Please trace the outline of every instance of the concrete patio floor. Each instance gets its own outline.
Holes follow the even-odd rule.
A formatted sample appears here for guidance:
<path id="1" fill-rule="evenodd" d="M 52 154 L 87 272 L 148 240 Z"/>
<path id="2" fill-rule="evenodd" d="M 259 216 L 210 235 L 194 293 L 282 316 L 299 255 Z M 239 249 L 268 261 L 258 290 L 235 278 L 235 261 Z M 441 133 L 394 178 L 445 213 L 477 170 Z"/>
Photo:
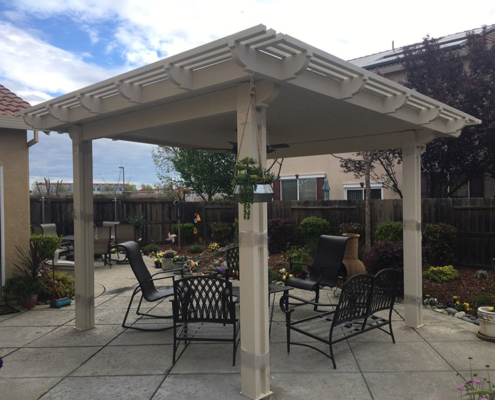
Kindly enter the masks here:
<path id="1" fill-rule="evenodd" d="M 96 328 L 88 331 L 74 330 L 74 305 L 57 310 L 42 306 L 17 314 L 0 316 L 0 355 L 5 361 L 0 373 L 0 399 L 10 400 L 49 399 L 175 399 L 213 399 L 218 400 L 245 399 L 240 393 L 240 359 L 231 367 L 231 344 L 191 344 L 172 367 L 172 331 L 146 332 L 122 329 L 121 324 L 135 281 L 128 264 L 115 264 L 111 269 L 97 264 L 95 275 L 96 287 Z M 470 377 L 468 357 L 472 357 L 473 370 L 486 377 L 485 364 L 491 364 L 490 370 L 495 371 L 495 344 L 478 340 L 476 325 L 429 310 L 424 311 L 424 328 L 413 329 L 403 326 L 403 305 L 396 305 L 393 326 L 397 343 L 393 344 L 389 336 L 379 331 L 374 331 L 340 343 L 334 347 L 337 369 L 333 370 L 331 361 L 318 352 L 299 346 L 292 346 L 290 355 L 286 352 L 284 317 L 276 300 L 271 337 L 271 386 L 274 393 L 270 398 L 278 400 L 310 399 L 455 399 L 459 397 L 456 387 Z M 155 312 L 172 312 L 167 301 L 151 304 Z M 131 313 L 132 321 L 137 325 L 157 322 L 138 319 Z M 336 302 L 332 292 L 327 291 L 328 300 Z M 309 312 L 300 307 L 295 313 L 301 315 Z M 145 260 L 153 273 L 151 258 Z"/>

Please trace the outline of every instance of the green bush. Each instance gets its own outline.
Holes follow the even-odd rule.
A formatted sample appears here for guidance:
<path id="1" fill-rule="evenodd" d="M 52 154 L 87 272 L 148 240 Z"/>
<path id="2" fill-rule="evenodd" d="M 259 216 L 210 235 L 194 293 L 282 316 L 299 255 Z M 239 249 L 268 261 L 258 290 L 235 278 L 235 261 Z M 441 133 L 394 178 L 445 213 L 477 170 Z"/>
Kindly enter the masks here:
<path id="1" fill-rule="evenodd" d="M 317 217 L 308 217 L 303 220 L 300 225 L 301 232 L 303 236 L 303 239 L 307 242 L 312 240 L 317 239 L 322 235 L 328 234 L 330 230 L 330 226 L 328 222 L 324 219 Z"/>
<path id="2" fill-rule="evenodd" d="M 472 298 L 471 305 L 473 309 L 477 310 L 478 307 L 485 306 L 489 306 L 492 304 L 491 300 L 491 296 L 487 293 L 482 293 Z"/>
<path id="3" fill-rule="evenodd" d="M 449 266 L 437 267 L 432 266 L 428 270 L 424 272 L 424 276 L 428 279 L 432 281 L 441 282 L 445 282 L 457 279 L 458 275 L 458 271 L 454 269 L 453 265 L 447 265 Z"/>
<path id="4" fill-rule="evenodd" d="M 215 222 L 210 224 L 211 234 L 212 239 L 219 244 L 223 245 L 227 243 L 232 239 L 233 233 L 233 229 L 232 225 L 227 223 L 221 222 Z"/>
<path id="5" fill-rule="evenodd" d="M 51 236 L 43 235 L 36 235 L 32 234 L 31 237 L 31 242 L 33 243 L 37 250 L 41 260 L 52 259 L 55 252 L 60 246 L 62 242 L 62 237 Z"/>
<path id="6" fill-rule="evenodd" d="M 437 224 L 426 224 L 423 231 L 423 245 L 428 263 L 433 264 L 447 265 L 453 263 L 455 260 L 455 245 L 457 233 L 457 229 L 451 225 L 443 223 Z"/>
<path id="7" fill-rule="evenodd" d="M 55 285 L 61 297 L 73 298 L 75 294 L 75 281 L 74 277 L 66 273 L 60 272 L 55 272 Z M 39 298 L 43 300 L 47 300 L 52 298 L 52 286 L 50 281 L 46 280 L 42 285 L 40 293 Z"/>
<path id="8" fill-rule="evenodd" d="M 146 221 L 142 215 L 128 215 L 125 221 L 132 225 L 137 229 L 139 229 L 144 225 Z"/>
<path id="9" fill-rule="evenodd" d="M 199 244 L 192 244 L 189 249 L 189 253 L 193 254 L 202 253 L 203 251 L 203 246 Z"/>
<path id="10" fill-rule="evenodd" d="M 34 281 L 29 279 L 23 275 L 15 275 L 7 279 L 3 288 L 3 295 L 6 300 L 13 298 L 19 298 L 22 300 L 26 300 L 30 298 L 33 294 L 38 294 L 41 289 L 42 283 L 39 279 Z"/>
<path id="11" fill-rule="evenodd" d="M 384 222 L 379 224 L 378 224 L 374 237 L 375 242 L 382 241 L 397 242 L 401 242 L 403 239 L 403 222 Z"/>
<path id="12" fill-rule="evenodd" d="M 343 223 L 339 225 L 339 232 L 341 235 L 345 233 L 353 233 L 358 234 L 362 237 L 364 237 L 365 232 L 364 230 L 364 226 L 360 223 L 355 222 L 351 222 L 349 223 Z"/>
<path id="13" fill-rule="evenodd" d="M 182 237 L 184 241 L 189 243 L 193 240 L 194 236 L 194 231 L 195 225 L 192 223 L 183 223 L 185 224 L 181 224 L 181 231 Z M 172 225 L 172 233 L 174 234 L 178 234 L 178 226 L 179 225 L 176 224 Z"/>
<path id="14" fill-rule="evenodd" d="M 160 247 L 153 243 L 146 245 L 145 249 L 148 253 L 148 254 L 152 253 L 156 253 L 160 251 Z"/>

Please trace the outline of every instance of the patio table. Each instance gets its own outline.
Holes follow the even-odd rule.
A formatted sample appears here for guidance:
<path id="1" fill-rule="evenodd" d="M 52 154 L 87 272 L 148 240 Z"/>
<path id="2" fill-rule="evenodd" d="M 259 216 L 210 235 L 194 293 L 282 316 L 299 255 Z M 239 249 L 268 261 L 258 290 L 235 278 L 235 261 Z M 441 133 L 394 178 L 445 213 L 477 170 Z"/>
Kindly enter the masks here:
<path id="1" fill-rule="evenodd" d="M 283 292 L 284 294 L 288 294 L 289 291 L 294 289 L 295 288 L 286 286 L 282 285 L 279 285 L 271 283 L 270 285 L 269 283 L 268 294 L 269 294 L 268 301 L 269 301 L 268 305 L 270 308 L 270 296 L 272 296 L 272 301 L 270 313 L 269 330 L 269 335 L 271 332 L 271 328 L 273 316 L 275 299 L 277 293 L 279 293 Z M 240 287 L 233 287 L 233 295 L 240 299 Z"/>

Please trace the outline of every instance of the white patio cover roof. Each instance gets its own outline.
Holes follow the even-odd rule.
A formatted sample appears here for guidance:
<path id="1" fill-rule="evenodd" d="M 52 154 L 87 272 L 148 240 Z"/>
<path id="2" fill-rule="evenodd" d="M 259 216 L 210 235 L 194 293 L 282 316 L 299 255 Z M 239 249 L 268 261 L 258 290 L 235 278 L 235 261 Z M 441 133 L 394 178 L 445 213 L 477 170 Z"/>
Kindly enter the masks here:
<path id="1" fill-rule="evenodd" d="M 268 156 L 275 157 L 289 157 L 408 146 L 412 132 L 425 143 L 437 136 L 449 135 L 458 136 L 464 126 L 481 123 L 478 119 L 338 58 L 289 36 L 259 25 L 244 31 L 154 63 L 29 108 L 19 113 L 27 124 L 38 130 L 67 132 L 72 125 L 83 125 L 84 140 L 106 137 L 119 140 L 202 149 L 231 147 L 229 141 L 236 142 L 237 85 L 254 77 L 257 85 L 257 105 L 269 105 L 267 112 L 267 131 L 269 144 L 286 143 L 291 147 L 279 149 Z"/>

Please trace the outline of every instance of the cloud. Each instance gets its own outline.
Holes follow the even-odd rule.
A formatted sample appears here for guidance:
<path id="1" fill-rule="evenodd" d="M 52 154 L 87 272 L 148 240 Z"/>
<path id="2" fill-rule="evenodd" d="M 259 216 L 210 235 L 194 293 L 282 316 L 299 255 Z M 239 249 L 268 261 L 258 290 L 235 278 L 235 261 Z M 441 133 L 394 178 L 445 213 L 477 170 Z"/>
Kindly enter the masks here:
<path id="1" fill-rule="evenodd" d="M 85 54 L 79 54 L 67 51 L 53 46 L 25 31 L 16 27 L 10 23 L 0 21 L 0 31 L 2 31 L 2 38 L 0 42 L 0 52 L 2 56 L 0 64 L 0 79 L 4 82 L 12 82 L 26 95 L 25 99 L 33 104 L 39 102 L 39 98 L 48 97 L 55 95 L 67 93 L 113 76 L 124 71 L 125 67 L 113 70 L 104 68 L 92 63 L 88 63 L 83 60 Z M 39 94 L 45 92 L 45 96 Z"/>

